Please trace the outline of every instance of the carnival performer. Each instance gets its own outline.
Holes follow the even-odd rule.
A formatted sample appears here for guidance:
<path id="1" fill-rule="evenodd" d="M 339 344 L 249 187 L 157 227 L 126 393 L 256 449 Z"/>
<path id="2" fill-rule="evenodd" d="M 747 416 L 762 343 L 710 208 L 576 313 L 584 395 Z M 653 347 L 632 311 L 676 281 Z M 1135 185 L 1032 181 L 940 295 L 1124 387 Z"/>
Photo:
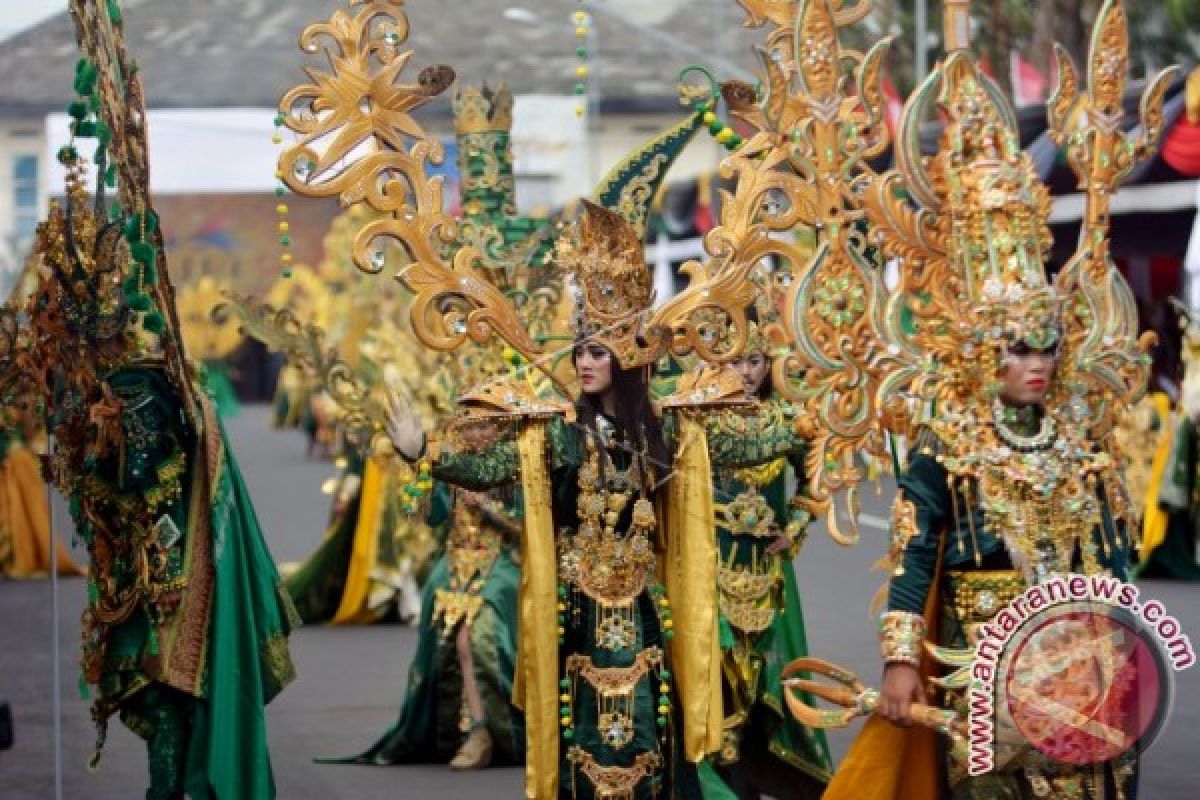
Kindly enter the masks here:
<path id="1" fill-rule="evenodd" d="M 1200 564 L 1197 533 L 1200 529 L 1200 496 L 1197 492 L 1200 460 L 1200 327 L 1187 312 L 1181 322 L 1183 329 L 1182 351 L 1184 374 L 1175 429 L 1167 431 L 1170 453 L 1164 465 L 1156 461 L 1157 495 L 1157 511 L 1166 516 L 1165 523 L 1156 517 L 1158 524 L 1142 541 L 1140 574 L 1149 577 L 1163 576 L 1190 581 L 1200 581 Z M 1158 414 L 1163 426 L 1170 425 L 1169 406 Z M 1147 529 L 1152 514 L 1147 511 Z"/>
<path id="2" fill-rule="evenodd" d="M 420 613 L 418 581 L 428 573 L 436 542 L 427 524 L 406 511 L 405 473 L 409 470 L 392 455 L 373 453 L 364 457 L 360 446 L 346 442 L 343 456 L 337 460 L 343 469 L 330 485 L 333 500 L 325 537 L 312 555 L 288 574 L 284 583 L 304 624 L 370 624 L 380 622 L 413 622 Z"/>
<path id="3" fill-rule="evenodd" d="M 74 0 L 70 3 L 82 55 L 76 67 L 76 98 L 69 106 L 73 139 L 58 153 L 67 175 L 65 198 L 54 203 L 36 235 L 39 283 L 25 309 L 29 325 L 3 365 L 38 394 L 54 443 L 47 474 L 70 501 L 76 532 L 89 551 L 88 602 L 83 618 L 81 685 L 95 693 L 91 712 L 98 728 L 97 757 L 113 714 L 147 743 L 150 800 L 179 800 L 185 796 L 223 800 L 265 800 L 275 793 L 266 740 L 264 706 L 294 677 L 286 638 L 294 619 L 222 425 L 184 352 L 166 264 L 163 235 L 150 198 L 140 73 L 125 54 L 121 8 L 115 3 Z M 99 171 L 93 176 L 79 150 L 93 138 Z M 107 185 L 116 185 L 116 204 L 105 198 Z"/>
<path id="4" fill-rule="evenodd" d="M 970 776 L 965 751 L 942 746 L 938 765 L 931 730 L 908 728 L 912 704 L 926 699 L 967 716 L 966 689 L 977 674 L 965 669 L 935 681 L 937 697 L 925 685 L 934 663 L 955 664 L 953 650 L 969 658 L 981 628 L 1012 600 L 1051 577 L 1074 573 L 1129 579 L 1135 544 L 1128 498 L 1114 454 L 1113 424 L 1144 390 L 1149 364 L 1128 288 L 1108 256 L 1106 216 L 1098 210 L 1133 163 L 1128 157 L 1119 168 L 1079 144 L 1096 139 L 1068 127 L 1124 91 L 1104 65 L 1122 62 L 1125 18 L 1116 2 L 1106 2 L 1097 17 L 1088 94 L 1082 93 L 1071 60 L 1059 53 L 1063 83 L 1050 113 L 1051 127 L 1088 189 L 1088 225 L 1077 253 L 1051 281 L 1047 276 L 1049 193 L 1018 141 L 1012 110 L 968 52 L 968 4 L 952 0 L 945 3 L 947 55 L 929 78 L 936 90 L 907 105 L 898 141 L 900 172 L 929 222 L 920 244 L 894 227 L 896 210 L 882 192 L 886 179 L 864 194 L 867 220 L 887 257 L 903 257 L 899 284 L 888 304 L 892 332 L 897 354 L 906 351 L 927 364 L 909 372 L 913 413 L 908 463 L 900 477 L 891 519 L 891 574 L 880 629 L 884 673 L 877 718 L 869 722 L 830 783 L 827 800 L 894 798 L 1109 800 L 1136 796 L 1136 750 L 1087 761 L 1088 733 L 1057 729 L 1051 713 L 1046 738 L 1031 739 L 1010 719 L 1053 703 L 1070 712 L 1077 700 L 1069 691 L 1103 691 L 1118 708 L 1129 685 L 1092 686 L 1091 663 L 1110 658 L 1107 640 L 1074 641 L 1068 658 L 1045 654 L 1045 672 L 1014 670 L 997 702 L 993 771 Z M 917 121 L 930 111 L 934 95 L 945 122 L 937 153 L 926 160 L 915 157 Z M 1154 142 L 1151 128 L 1144 139 L 1116 140 L 1107 145 L 1140 154 Z M 1076 754 L 1070 760 L 1054 757 L 1053 735 Z M 1142 108 L 1152 109 L 1159 76 Z"/>
<path id="5" fill-rule="evenodd" d="M 0 431 L 0 576 L 11 578 L 45 577 L 51 570 L 50 546 L 56 547 L 57 573 L 64 576 L 77 576 L 85 573 L 73 560 L 69 549 L 52 534 L 47 491 L 36 456 L 27 446 L 28 434 L 24 420 L 25 416 L 10 409 L 2 414 L 8 421 Z"/>
<path id="6" fill-rule="evenodd" d="M 516 656 L 517 589 L 520 580 L 515 551 L 520 529 L 519 510 L 501 496 L 458 490 L 438 482 L 430 495 L 427 522 L 444 540 L 444 554 L 437 561 L 423 589 L 418 644 L 409 672 L 407 688 L 397 722 L 360 756 L 340 762 L 383 765 L 447 761 L 454 770 L 483 769 L 491 764 L 512 765 L 524 762 L 524 730 L 520 713 L 511 703 Z"/>
<path id="7" fill-rule="evenodd" d="M 738 797 L 759 797 L 763 794 L 801 798 L 820 798 L 831 773 L 831 761 L 824 732 L 804 727 L 787 712 L 782 695 L 780 667 L 808 653 L 801 597 L 792 566 L 813 515 L 798 496 L 792 496 L 788 486 L 805 487 L 804 447 L 757 466 L 717 468 L 713 475 L 719 562 L 717 580 L 723 665 L 725 719 L 721 751 L 715 759 L 718 776 Z M 753 425 L 796 426 L 797 409 L 773 391 L 771 349 L 757 322 L 752 322 L 744 353 L 731 364 L 743 381 L 747 395 L 757 401 L 756 413 L 750 417 L 739 409 L 712 416 L 709 424 L 727 426 L 734 434 L 753 430 Z"/>
<path id="8" fill-rule="evenodd" d="M 572 360 L 581 391 L 573 403 L 528 396 L 519 383 L 488 383 L 463 398 L 465 413 L 436 444 L 433 477 L 474 490 L 521 482 L 525 513 L 522 556 L 522 604 L 535 620 L 539 604 L 549 603 L 558 628 L 524 627 L 520 633 L 521 701 L 527 719 L 527 796 L 585 798 L 700 797 L 696 764 L 719 746 L 721 710 L 715 631 L 715 574 L 690 561 L 713 551 L 713 543 L 689 545 L 687 537 L 712 536 L 712 468 L 766 464 L 803 446 L 790 419 L 756 416 L 744 426 L 705 423 L 714 409 L 746 401 L 743 385 L 733 372 L 705 371 L 690 375 L 687 386 L 654 407 L 649 396 L 650 367 L 665 351 L 665 337 L 641 321 L 652 309 L 651 275 L 644 261 L 641 224 L 667 166 L 697 129 L 700 113 L 648 144 L 614 170 L 594 196 L 622 213 L 585 200 L 581 221 L 558 239 L 554 262 L 578 287 Z M 390 430 L 397 451 L 414 461 L 422 455 L 426 440 L 414 416 L 398 403 Z M 685 598 L 686 613 L 674 614 L 663 575 L 674 596 Z M 558 554 L 557 569 L 547 564 L 551 536 Z"/>

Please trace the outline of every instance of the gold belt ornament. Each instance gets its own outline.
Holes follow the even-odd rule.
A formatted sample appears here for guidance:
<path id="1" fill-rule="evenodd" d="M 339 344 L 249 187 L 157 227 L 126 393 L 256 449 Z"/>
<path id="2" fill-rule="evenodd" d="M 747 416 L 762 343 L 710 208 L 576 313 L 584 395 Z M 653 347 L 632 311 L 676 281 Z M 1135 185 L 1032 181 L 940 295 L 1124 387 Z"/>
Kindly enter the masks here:
<path id="1" fill-rule="evenodd" d="M 718 524 L 734 535 L 752 536 L 762 538 L 774 536 L 775 515 L 765 497 L 755 491 L 748 491 L 741 494 L 730 503 L 715 505 Z"/>
<path id="2" fill-rule="evenodd" d="M 760 633 L 768 628 L 773 622 L 775 609 L 770 602 L 770 595 L 778 582 L 779 574 L 772 559 L 766 572 L 760 572 L 752 567 L 737 567 L 730 563 L 719 564 L 717 574 L 718 590 L 718 604 L 721 612 L 733 627 L 745 632 Z"/>
<path id="3" fill-rule="evenodd" d="M 635 731 L 634 709 L 636 689 L 639 682 L 662 664 L 662 651 L 655 646 L 637 653 L 633 663 L 625 667 L 597 667 L 590 656 L 572 653 L 566 660 L 565 671 L 571 680 L 569 700 L 573 708 L 576 694 L 574 679 L 581 678 L 592 688 L 596 695 L 598 733 L 607 746 L 614 749 L 625 748 L 633 739 Z"/>
<path id="4" fill-rule="evenodd" d="M 657 752 L 640 753 L 630 767 L 606 766 L 599 764 L 590 753 L 576 745 L 569 750 L 567 756 L 569 762 L 586 776 L 592 784 L 596 800 L 633 800 L 636 788 L 644 779 L 656 773 L 662 767 L 662 758 Z"/>

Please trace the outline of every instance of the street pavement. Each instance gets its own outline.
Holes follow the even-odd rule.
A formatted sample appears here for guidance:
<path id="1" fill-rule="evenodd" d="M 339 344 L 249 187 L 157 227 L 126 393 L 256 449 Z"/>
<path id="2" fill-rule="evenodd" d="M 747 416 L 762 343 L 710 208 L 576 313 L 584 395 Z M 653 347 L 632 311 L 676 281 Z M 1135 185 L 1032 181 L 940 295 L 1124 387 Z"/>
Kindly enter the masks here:
<path id="1" fill-rule="evenodd" d="M 298 678 L 268 709 L 271 750 L 279 800 L 416 800 L 426 798 L 516 798 L 522 794 L 519 769 L 493 769 L 481 773 L 451 774 L 444 766 L 372 767 L 317 765 L 312 757 L 351 754 L 364 748 L 394 721 L 416 640 L 413 629 L 398 626 L 304 628 L 291 637 Z M 41 800 L 55 797 L 52 652 L 60 654 L 62 797 L 72 800 L 129 800 L 142 797 L 146 783 L 143 745 L 114 719 L 98 769 L 87 769 L 96 736 L 78 685 L 77 655 L 80 611 L 86 595 L 81 579 L 63 579 L 58 583 L 59 629 L 57 643 L 52 639 L 53 597 L 51 581 L 0 582 L 0 694 L 14 706 L 16 745 L 0 755 L 0 800 Z M 886 551 L 886 534 L 878 525 L 866 524 L 859 545 L 846 549 L 831 541 L 821 525 L 813 530 L 797 564 L 811 653 L 850 668 L 877 686 L 879 674 L 875 629 L 867 603 L 884 576 L 870 567 Z M 321 540 L 329 502 L 319 487 L 334 471 L 329 463 L 305 460 L 302 435 L 270 430 L 265 407 L 249 407 L 226 423 L 273 553 L 280 562 L 302 560 Z M 1164 733 L 1145 756 L 1140 800 L 1181 800 L 1196 797 L 1200 771 L 1200 667 L 1177 675 L 1175 710 Z M 1159 598 L 1200 645 L 1200 586 L 1151 581 L 1142 586 L 1143 597 Z M 864 490 L 863 511 L 868 523 L 886 519 L 892 488 Z M 844 752 L 856 728 L 830 735 L 836 759 Z M 63 502 L 55 499 L 55 526 L 61 531 L 70 531 Z"/>

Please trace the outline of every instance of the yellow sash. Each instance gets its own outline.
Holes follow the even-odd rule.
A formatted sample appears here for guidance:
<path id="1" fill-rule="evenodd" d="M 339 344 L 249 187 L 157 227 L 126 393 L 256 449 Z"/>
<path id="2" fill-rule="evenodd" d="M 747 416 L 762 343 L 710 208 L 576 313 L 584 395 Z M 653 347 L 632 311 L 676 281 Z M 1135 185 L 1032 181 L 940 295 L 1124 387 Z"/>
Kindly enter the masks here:
<path id="1" fill-rule="evenodd" d="M 518 660 L 514 684 L 514 703 L 524 711 L 526 720 L 526 768 L 525 797 L 529 800 L 550 800 L 558 795 L 559 738 L 560 726 L 558 711 L 557 570 L 549 479 L 546 467 L 546 431 L 544 420 L 525 424 L 517 438 L 524 511 L 521 551 L 522 558 L 519 603 L 519 631 Z"/>
<path id="2" fill-rule="evenodd" d="M 714 506 L 711 470 L 704 426 L 685 411 L 678 414 L 680 445 L 675 457 L 674 474 L 668 483 L 666 520 L 667 554 L 664 569 L 668 596 L 671 604 L 675 636 L 668 649 L 683 714 L 683 737 L 684 755 L 689 761 L 698 762 L 721 748 L 723 716 L 716 594 L 717 548 L 714 533 Z"/>
<path id="3" fill-rule="evenodd" d="M 331 624 L 356 624 L 367 621 L 364 614 L 367 604 L 372 569 L 376 562 L 377 556 L 379 528 L 383 507 L 382 472 L 373 458 L 368 458 L 365 462 L 359 509 L 347 576 L 340 603 Z"/>

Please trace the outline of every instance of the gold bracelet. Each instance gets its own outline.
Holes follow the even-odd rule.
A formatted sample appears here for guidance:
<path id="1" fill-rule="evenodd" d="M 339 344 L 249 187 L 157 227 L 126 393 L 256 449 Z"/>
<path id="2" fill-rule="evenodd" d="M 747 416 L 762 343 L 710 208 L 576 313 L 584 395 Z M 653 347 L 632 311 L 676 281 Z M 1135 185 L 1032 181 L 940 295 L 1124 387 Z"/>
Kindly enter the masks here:
<path id="1" fill-rule="evenodd" d="M 888 611 L 881 616 L 880 627 L 881 652 L 885 663 L 906 663 L 919 667 L 921 653 L 926 631 L 925 621 L 921 615 L 902 611 Z"/>

